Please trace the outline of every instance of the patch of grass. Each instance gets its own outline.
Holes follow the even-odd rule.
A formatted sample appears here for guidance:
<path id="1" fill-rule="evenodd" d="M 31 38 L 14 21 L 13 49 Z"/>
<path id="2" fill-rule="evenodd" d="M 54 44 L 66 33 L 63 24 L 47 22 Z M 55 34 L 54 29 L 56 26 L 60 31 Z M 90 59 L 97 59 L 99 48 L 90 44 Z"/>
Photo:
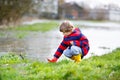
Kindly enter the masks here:
<path id="1" fill-rule="evenodd" d="M 28 35 L 30 33 L 26 31 L 21 31 L 23 32 L 19 31 L 21 32 L 16 32 L 15 37 L 19 39 L 21 39 Z"/>
<path id="2" fill-rule="evenodd" d="M 12 56 L 12 58 L 8 57 L 8 55 L 3 58 L 0 58 L 0 79 L 3 80 L 37 80 L 120 80 L 120 59 L 120 48 L 119 48 L 108 54 L 106 54 L 102 56 L 95 56 L 87 59 L 83 59 L 79 64 L 77 64 L 69 60 L 66 60 L 60 61 L 56 63 L 48 63 L 36 61 L 29 61 L 21 60 L 18 55 Z M 17 63 L 15 62 L 14 64 L 14 59 L 12 59 L 13 57 L 17 58 Z M 8 60 L 8 63 L 4 62 L 4 60 Z M 9 56 L 11 56 L 10 54 Z M 11 63 L 12 61 L 12 65 Z"/>
<path id="3" fill-rule="evenodd" d="M 17 64 L 22 62 L 22 60 L 20 59 L 22 59 L 20 55 L 16 55 L 16 53 L 10 52 L 9 53 L 5 55 L 0 57 L 0 64 L 13 64 L 17 63 Z"/>
<path id="4" fill-rule="evenodd" d="M 0 32 L 0 37 L 7 37 L 8 36 L 8 37 L 14 37 L 14 38 L 21 39 L 25 37 L 30 33 L 28 31 L 11 31 L 12 34 L 9 34 L 10 31 L 8 32 L 6 31 L 6 32 Z M 8 35 L 9 35 L 9 36 Z"/>
<path id="5" fill-rule="evenodd" d="M 24 31 L 42 31 L 43 32 L 51 30 L 54 28 L 58 27 L 58 23 L 56 22 L 51 21 L 53 22 L 48 22 L 38 23 L 30 25 L 24 25 L 18 26 L 14 28 L 15 30 Z"/>
<path id="6" fill-rule="evenodd" d="M 52 30 L 57 27 L 58 27 L 59 23 L 58 25 L 58 22 L 52 21 L 48 22 L 36 23 L 35 24 L 29 25 L 22 25 L 8 28 L 3 31 L 6 31 L 13 32 L 14 35 L 11 37 L 14 37 L 20 39 L 24 38 L 25 36 L 29 35 L 29 32 L 36 31 L 46 32 L 47 31 Z M 7 35 L 7 33 L 0 32 L 0 37 L 3 37 Z"/>
<path id="7" fill-rule="evenodd" d="M 5 35 L 5 33 L 0 32 L 0 37 L 6 36 Z"/>

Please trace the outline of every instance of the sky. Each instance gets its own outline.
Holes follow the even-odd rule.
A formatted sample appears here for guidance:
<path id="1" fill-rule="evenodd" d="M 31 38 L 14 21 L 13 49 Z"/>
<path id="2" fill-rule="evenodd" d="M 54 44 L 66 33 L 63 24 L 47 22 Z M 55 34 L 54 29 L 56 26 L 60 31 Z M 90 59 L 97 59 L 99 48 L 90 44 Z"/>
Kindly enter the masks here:
<path id="1" fill-rule="evenodd" d="M 98 5 L 98 4 L 102 4 L 109 5 L 107 4 L 112 3 L 118 5 L 120 8 L 120 0 L 64 0 L 67 2 L 73 1 L 78 2 L 82 2 L 83 1 L 89 4 L 91 4 L 91 6 Z"/>

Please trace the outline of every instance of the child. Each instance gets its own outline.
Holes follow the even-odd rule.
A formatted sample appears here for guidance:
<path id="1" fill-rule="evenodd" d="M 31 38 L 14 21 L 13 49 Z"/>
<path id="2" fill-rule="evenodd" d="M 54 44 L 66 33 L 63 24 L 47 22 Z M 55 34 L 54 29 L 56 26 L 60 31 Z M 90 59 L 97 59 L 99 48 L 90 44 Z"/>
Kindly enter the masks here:
<path id="1" fill-rule="evenodd" d="M 81 32 L 79 28 L 75 28 L 69 21 L 65 21 L 60 25 L 59 29 L 61 33 L 62 32 L 64 36 L 63 41 L 62 41 L 54 55 L 55 56 L 51 59 L 48 59 L 49 62 L 57 62 L 58 58 L 62 55 L 62 53 L 67 57 L 73 60 L 78 63 L 79 62 L 80 62 L 83 57 L 88 53 L 89 49 L 89 44 L 88 40 Z"/>

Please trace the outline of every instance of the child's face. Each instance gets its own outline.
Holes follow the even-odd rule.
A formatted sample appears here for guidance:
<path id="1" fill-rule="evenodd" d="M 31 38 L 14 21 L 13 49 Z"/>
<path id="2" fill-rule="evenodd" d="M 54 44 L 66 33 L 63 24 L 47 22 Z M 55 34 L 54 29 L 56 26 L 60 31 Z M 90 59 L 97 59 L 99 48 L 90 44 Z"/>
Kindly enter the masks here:
<path id="1" fill-rule="evenodd" d="M 62 32 L 64 36 L 67 36 L 71 34 L 73 32 L 71 31 L 69 32 Z"/>

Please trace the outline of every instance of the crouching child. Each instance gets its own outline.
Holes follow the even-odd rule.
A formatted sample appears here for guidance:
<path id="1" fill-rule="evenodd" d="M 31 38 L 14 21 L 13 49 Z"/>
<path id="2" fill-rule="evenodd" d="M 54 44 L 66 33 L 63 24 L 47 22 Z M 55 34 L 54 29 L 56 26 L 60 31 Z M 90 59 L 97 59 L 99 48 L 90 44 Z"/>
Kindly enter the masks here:
<path id="1" fill-rule="evenodd" d="M 87 55 L 88 52 L 90 47 L 89 46 L 89 42 L 87 38 L 81 31 L 79 28 L 75 27 L 68 21 L 64 21 L 64 23 L 63 21 L 59 28 L 60 32 L 62 32 L 64 36 L 63 39 L 60 44 L 54 55 L 52 59 L 48 59 L 49 62 L 57 62 L 57 61 L 62 54 L 63 54 L 67 57 L 73 60 L 77 63 L 79 63 L 83 57 Z"/>

